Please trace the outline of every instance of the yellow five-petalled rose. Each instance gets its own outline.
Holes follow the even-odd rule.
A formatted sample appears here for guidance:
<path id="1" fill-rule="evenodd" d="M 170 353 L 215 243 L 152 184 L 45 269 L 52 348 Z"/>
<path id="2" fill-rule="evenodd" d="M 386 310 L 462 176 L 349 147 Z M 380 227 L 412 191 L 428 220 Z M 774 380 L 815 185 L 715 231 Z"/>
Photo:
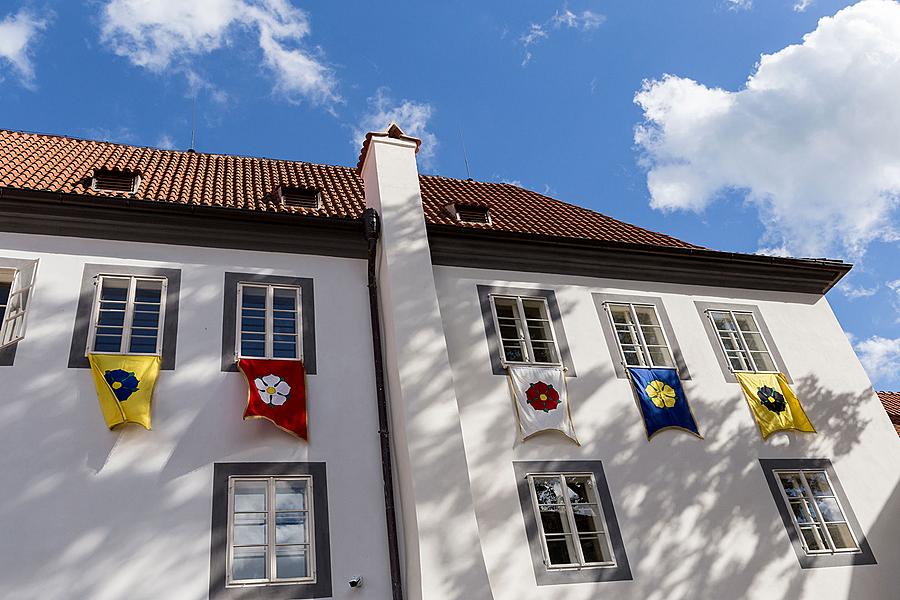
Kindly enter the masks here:
<path id="1" fill-rule="evenodd" d="M 674 389 L 666 383 L 658 380 L 654 380 L 647 385 L 646 391 L 650 399 L 657 408 L 669 408 L 673 407 L 676 401 L 676 395 Z"/>

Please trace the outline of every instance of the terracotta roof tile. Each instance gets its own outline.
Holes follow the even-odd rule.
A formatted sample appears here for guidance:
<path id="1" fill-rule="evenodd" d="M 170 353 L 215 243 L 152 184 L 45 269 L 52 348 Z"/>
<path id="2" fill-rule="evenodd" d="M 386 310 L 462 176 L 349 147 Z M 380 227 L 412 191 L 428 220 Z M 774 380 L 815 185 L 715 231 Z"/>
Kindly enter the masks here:
<path id="1" fill-rule="evenodd" d="M 886 391 L 880 391 L 876 392 L 891 420 L 899 437 L 900 435 L 900 392 Z"/>
<path id="2" fill-rule="evenodd" d="M 133 171 L 141 175 L 140 187 L 133 196 L 141 200 L 192 205 L 206 205 L 253 211 L 270 211 L 357 220 L 365 207 L 363 182 L 354 168 L 282 160 L 155 149 L 51 135 L 0 130 L 0 187 L 68 193 L 89 196 L 131 196 L 90 189 L 90 176 L 97 169 Z M 489 183 L 424 175 L 419 177 L 427 223 L 510 232 L 684 248 L 700 248 L 667 235 L 647 230 L 510 184 Z M 322 205 L 317 209 L 281 205 L 274 193 L 281 185 L 316 188 L 321 191 Z M 445 207 L 454 203 L 487 206 L 491 219 L 491 224 L 458 223 Z"/>

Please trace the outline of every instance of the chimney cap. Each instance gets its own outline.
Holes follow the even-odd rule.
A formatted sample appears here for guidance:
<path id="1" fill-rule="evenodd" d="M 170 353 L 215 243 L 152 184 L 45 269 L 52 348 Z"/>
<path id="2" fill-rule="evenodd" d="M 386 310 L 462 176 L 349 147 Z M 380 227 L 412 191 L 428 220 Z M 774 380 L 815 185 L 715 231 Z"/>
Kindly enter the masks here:
<path id="1" fill-rule="evenodd" d="M 419 138 L 407 135 L 396 122 L 391 122 L 383 132 L 368 132 L 365 137 L 362 146 L 358 162 L 356 169 L 358 173 L 361 172 L 363 163 L 372 137 L 386 137 L 408 141 L 415 143 L 415 152 L 418 153 L 422 142 Z"/>

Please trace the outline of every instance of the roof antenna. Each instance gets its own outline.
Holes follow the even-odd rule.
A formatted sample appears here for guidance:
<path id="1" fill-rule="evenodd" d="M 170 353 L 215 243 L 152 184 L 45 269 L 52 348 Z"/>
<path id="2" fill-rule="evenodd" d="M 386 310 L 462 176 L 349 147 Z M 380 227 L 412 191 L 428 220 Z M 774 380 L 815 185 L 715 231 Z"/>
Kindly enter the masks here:
<path id="1" fill-rule="evenodd" d="M 195 152 L 195 123 L 196 91 L 192 96 L 192 104 L 191 127 L 191 139 L 190 146 L 187 152 Z"/>
<path id="2" fill-rule="evenodd" d="M 461 142 L 461 145 L 464 157 L 464 161 L 468 180 L 472 180 L 470 173 L 469 166 L 465 144 L 463 134 L 460 126 L 458 130 Z"/>

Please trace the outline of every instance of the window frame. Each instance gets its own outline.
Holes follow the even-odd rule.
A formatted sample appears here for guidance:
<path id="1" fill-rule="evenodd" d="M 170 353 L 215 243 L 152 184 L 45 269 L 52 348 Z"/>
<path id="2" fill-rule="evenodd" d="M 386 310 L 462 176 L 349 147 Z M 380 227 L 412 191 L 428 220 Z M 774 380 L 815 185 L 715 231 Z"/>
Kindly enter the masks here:
<path id="1" fill-rule="evenodd" d="M 751 373 L 770 374 L 779 372 L 768 342 L 763 334 L 759 323 L 752 311 L 727 309 L 707 309 L 705 313 L 712 326 L 721 349 L 725 356 L 728 366 L 733 373 Z M 754 333 L 758 333 L 763 342 L 765 350 L 777 370 L 764 370 L 759 368 L 746 340 L 745 332 L 740 326 L 737 319 L 737 314 L 749 316 L 752 320 L 757 329 Z M 740 347 L 738 352 L 741 357 L 742 362 L 752 367 L 752 369 L 735 370 L 728 356 L 729 351 L 722 340 L 721 332 L 716 325 L 713 313 L 728 314 L 737 334 L 736 339 Z"/>
<path id="2" fill-rule="evenodd" d="M 85 357 L 92 353 L 101 354 L 131 356 L 161 356 L 163 349 L 168 282 L 166 276 L 149 276 L 100 273 L 95 278 L 95 291 L 85 351 Z M 98 352 L 93 349 L 96 338 L 100 312 L 101 297 L 104 280 L 129 280 L 126 298 L 121 338 L 118 352 Z M 157 323 L 156 350 L 151 353 L 129 352 L 132 340 L 135 299 L 138 281 L 146 281 L 161 282 L 160 297 L 160 308 Z"/>
<path id="3" fill-rule="evenodd" d="M 802 569 L 874 564 L 877 563 L 862 528 L 853 511 L 852 507 L 830 460 L 823 458 L 806 458 L 764 459 L 760 458 L 759 463 L 770 492 L 798 561 Z M 799 471 L 816 471 L 825 473 L 830 487 L 858 549 L 851 551 L 844 550 L 836 552 L 808 552 L 794 517 L 789 501 L 777 473 L 793 473 Z M 815 523 L 821 527 L 823 523 Z"/>
<path id="4" fill-rule="evenodd" d="M 235 360 L 243 358 L 267 360 L 280 360 L 303 361 L 303 295 L 302 286 L 248 281 L 238 281 L 237 288 L 235 326 L 235 343 L 234 354 Z M 244 287 L 266 288 L 265 323 L 265 356 L 245 356 L 241 353 L 242 329 L 243 291 Z M 274 314 L 273 301 L 276 288 L 293 291 L 295 295 L 295 323 L 296 327 L 295 340 L 295 358 L 274 357 Z"/>
<path id="5" fill-rule="evenodd" d="M 491 293 L 489 297 L 494 324 L 500 346 L 500 356 L 501 364 L 504 368 L 510 365 L 529 366 L 563 366 L 561 353 L 554 329 L 548 302 L 545 297 L 537 296 L 498 294 Z M 551 340 L 539 340 L 543 343 L 552 342 L 554 352 L 557 358 L 557 362 L 541 362 L 533 360 L 534 356 L 534 349 L 525 312 L 523 300 L 540 302 L 546 317 L 539 321 L 547 323 L 547 327 L 551 335 Z M 496 299 L 514 300 L 518 315 L 513 318 L 522 325 L 521 332 L 522 337 L 517 339 L 523 354 L 530 360 L 522 361 L 511 361 L 506 358 L 505 350 L 496 305 Z M 521 347 L 524 342 L 525 348 Z"/>
<path id="6" fill-rule="evenodd" d="M 559 461 L 512 461 L 516 483 L 517 493 L 524 522 L 524 530 L 537 586 L 579 583 L 632 580 L 632 576 L 615 509 L 601 460 L 563 460 Z M 593 488 L 599 512 L 601 516 L 608 545 L 614 564 L 596 563 L 583 566 L 562 566 L 548 567 L 547 552 L 534 488 L 529 477 L 562 474 L 581 477 L 591 475 L 594 484 Z"/>
<path id="7" fill-rule="evenodd" d="M 625 368 L 633 367 L 642 368 L 677 370 L 677 364 L 668 334 L 655 304 L 643 302 L 627 302 L 605 301 L 603 305 L 612 328 L 621 360 Z M 611 305 L 622 306 L 627 306 L 633 320 L 632 327 L 638 341 L 638 349 L 646 365 L 628 365 L 623 346 L 617 334 L 617 324 L 613 318 Z M 665 344 L 665 349 L 672 362 L 672 365 L 653 365 L 652 357 L 649 350 L 650 346 L 646 341 L 642 326 L 638 320 L 636 307 L 645 307 L 653 310 L 657 323 L 656 327 L 660 328 Z"/>
<path id="8" fill-rule="evenodd" d="M 27 259 L 0 257 L 0 271 L 8 274 L 10 291 L 6 302 L 0 315 L 0 366 L 9 366 L 13 365 L 18 344 L 25 338 L 31 306 L 33 299 L 40 259 Z M 25 299 L 19 301 L 19 309 L 14 316 L 10 316 L 9 309 L 15 295 Z M 23 275 L 31 277 L 28 281 L 23 283 Z M 5 337 L 9 337 L 8 341 L 3 341 Z"/>
<path id="9" fill-rule="evenodd" d="M 526 477 L 530 491 L 545 565 L 548 570 L 608 568 L 616 566 L 615 554 L 611 543 L 606 520 L 597 490 L 596 478 L 592 472 L 539 472 L 537 473 L 528 473 Z M 563 505 L 565 509 L 565 515 L 572 533 L 577 562 L 557 565 L 551 564 L 547 537 L 541 517 L 540 504 L 534 483 L 535 478 L 547 478 L 558 477 L 563 493 Z M 603 530 L 595 533 L 602 533 L 606 542 L 606 550 L 613 560 L 604 562 L 590 562 L 585 560 L 580 538 L 570 497 L 566 492 L 566 477 L 572 478 L 581 477 L 590 478 L 590 493 L 593 501 L 588 504 L 596 504 Z"/>
<path id="10" fill-rule="evenodd" d="M 836 495 L 834 486 L 825 469 L 776 469 L 772 471 L 779 482 L 782 499 L 788 508 L 794 525 L 805 551 L 809 555 L 829 555 L 861 552 L 858 541 L 846 518 L 846 513 L 840 500 Z M 802 500 L 812 507 L 815 512 L 814 516 L 807 508 L 806 512 L 813 520 L 813 531 L 817 539 L 824 542 L 829 548 L 821 550 L 811 550 L 805 542 L 800 525 L 791 509 L 791 501 L 780 479 L 780 475 L 795 475 L 799 475 L 803 490 Z M 828 498 L 833 498 L 837 504 L 844 520 L 830 522 L 826 521 L 815 501 L 817 497 L 812 491 L 805 474 L 822 473 L 825 477 L 832 492 Z M 831 533 L 826 526 L 830 523 L 843 523 L 847 525 L 854 543 L 855 548 L 838 549 L 834 543 Z M 823 539 L 815 529 L 821 529 L 825 535 Z"/>
<path id="11" fill-rule="evenodd" d="M 277 585 L 316 583 L 315 538 L 315 507 L 313 481 L 312 475 L 281 476 L 277 475 L 230 475 L 228 479 L 228 496 L 226 564 L 226 588 L 234 588 L 257 587 Z M 254 481 L 266 483 L 266 578 L 253 580 L 233 580 L 233 552 L 234 548 L 233 537 L 235 512 L 234 507 L 234 484 L 239 481 Z M 276 550 L 278 546 L 276 536 L 276 515 L 275 488 L 278 481 L 305 481 L 307 487 L 306 508 L 308 543 L 303 545 L 307 546 L 307 557 L 309 561 L 309 576 L 297 578 L 273 578 L 268 574 L 276 572 Z"/>
<path id="12" fill-rule="evenodd" d="M 325 462 L 217 462 L 213 464 L 212 483 L 212 500 L 210 529 L 209 600 L 304 599 L 332 597 L 332 575 L 327 468 Z M 271 477 L 282 479 L 309 477 L 312 483 L 308 497 L 315 511 L 309 514 L 312 522 L 310 544 L 313 564 L 315 569 L 315 580 L 245 583 L 228 584 L 230 524 L 232 524 L 230 483 L 231 479 L 265 479 Z"/>

